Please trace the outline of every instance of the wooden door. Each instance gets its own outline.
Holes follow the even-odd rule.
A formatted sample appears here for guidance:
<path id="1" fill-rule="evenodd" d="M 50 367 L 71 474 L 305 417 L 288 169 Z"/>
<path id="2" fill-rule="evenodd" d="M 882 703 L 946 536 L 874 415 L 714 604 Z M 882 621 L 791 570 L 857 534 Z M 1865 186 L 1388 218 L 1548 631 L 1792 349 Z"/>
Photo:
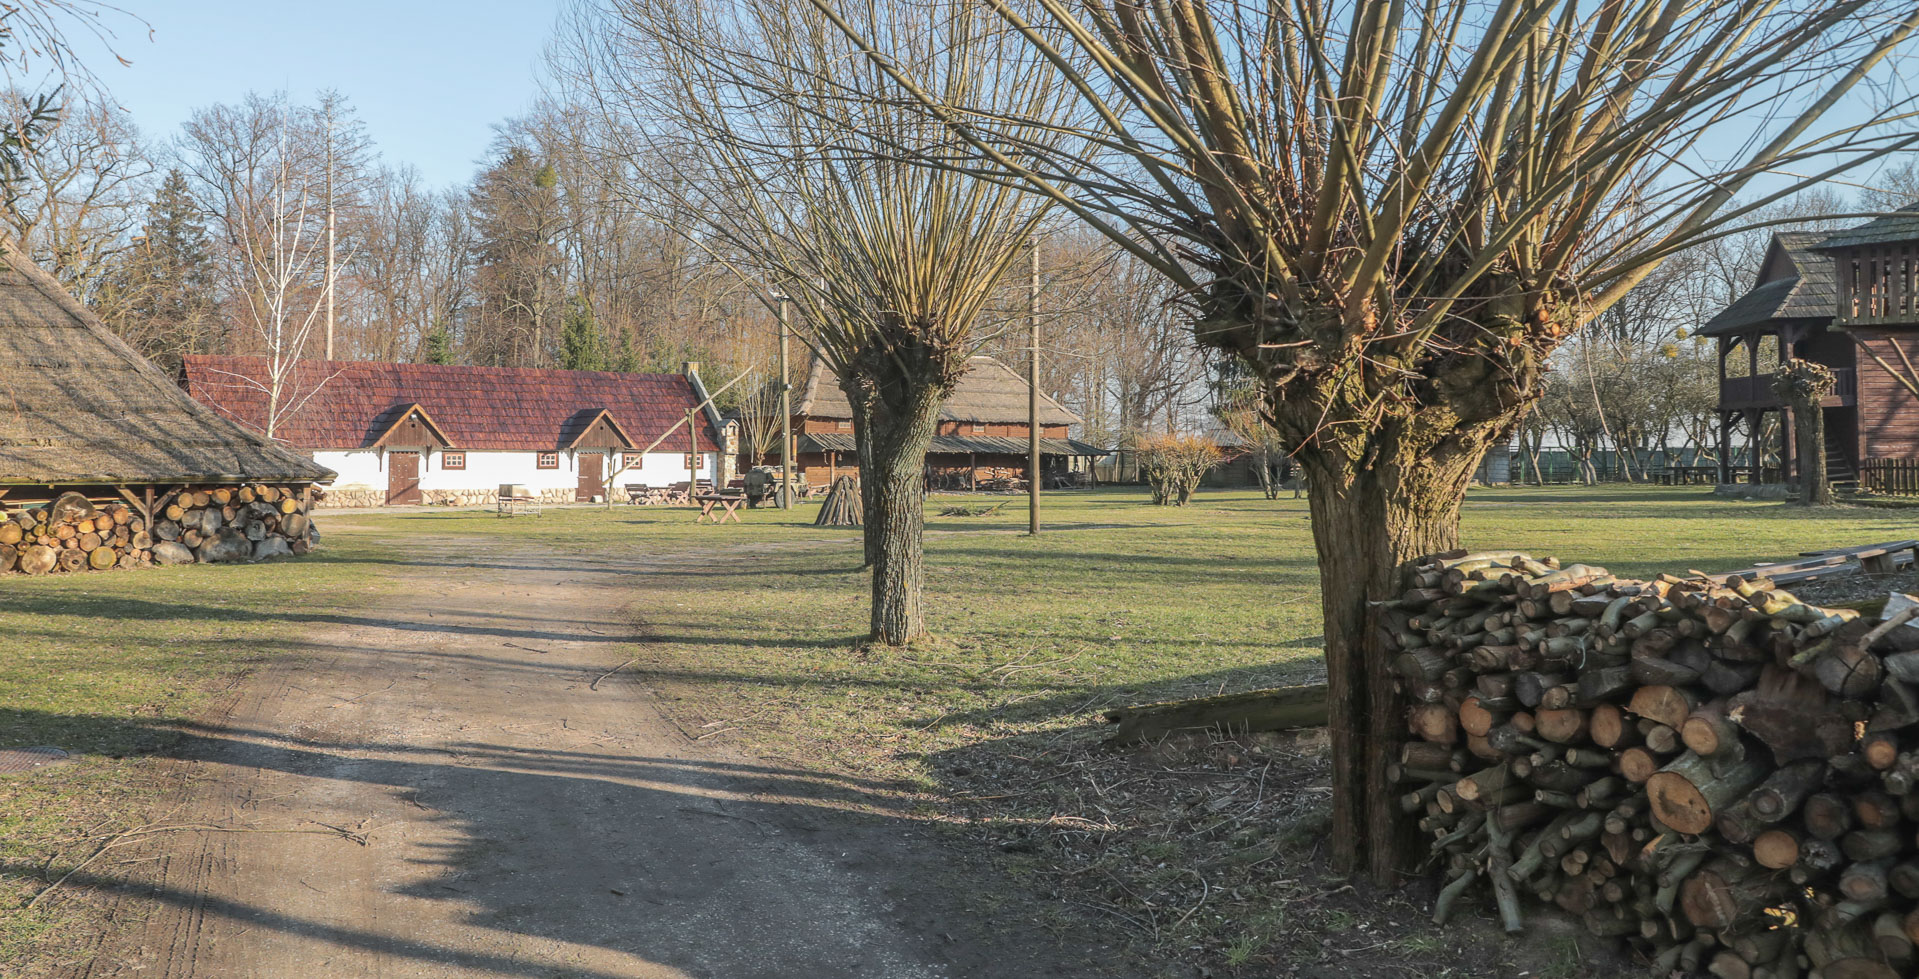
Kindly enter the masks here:
<path id="1" fill-rule="evenodd" d="M 386 503 L 390 505 L 417 505 L 423 501 L 420 486 L 420 470 L 421 454 L 417 452 L 388 452 L 387 457 L 389 484 Z"/>
<path id="2" fill-rule="evenodd" d="M 593 498 L 605 492 L 605 479 L 603 465 L 605 454 L 597 452 L 581 452 L 578 456 L 578 483 L 576 491 L 576 502 L 592 502 Z"/>

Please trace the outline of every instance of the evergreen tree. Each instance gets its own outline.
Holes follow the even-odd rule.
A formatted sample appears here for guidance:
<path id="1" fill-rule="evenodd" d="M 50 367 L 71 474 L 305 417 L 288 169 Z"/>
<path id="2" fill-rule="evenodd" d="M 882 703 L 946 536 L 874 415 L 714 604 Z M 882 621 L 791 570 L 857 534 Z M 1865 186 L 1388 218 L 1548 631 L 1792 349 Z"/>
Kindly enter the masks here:
<path id="1" fill-rule="evenodd" d="M 577 295 L 569 301 L 564 320 L 561 337 L 561 365 L 564 369 L 599 371 L 608 370 L 608 347 L 589 304 Z"/>
<path id="2" fill-rule="evenodd" d="M 633 340 L 633 335 L 630 329 L 622 328 L 619 333 L 619 339 L 612 352 L 610 359 L 609 370 L 628 373 L 640 372 L 644 366 L 644 361 Z"/>
<path id="3" fill-rule="evenodd" d="M 473 280 L 481 313 L 465 334 L 468 357 L 476 362 L 507 366 L 551 367 L 555 320 L 567 315 L 563 277 L 563 259 L 558 239 L 562 224 L 562 202 L 554 169 L 537 161 L 529 148 L 509 144 L 499 151 L 498 159 L 480 173 L 468 195 L 472 233 Z"/>
<path id="4" fill-rule="evenodd" d="M 447 365 L 454 363 L 451 333 L 443 323 L 434 327 L 425 337 L 421 363 Z"/>
<path id="5" fill-rule="evenodd" d="M 143 241 L 126 253 L 106 276 L 94 301 L 97 313 L 112 328 L 150 359 L 170 370 L 177 368 L 185 355 L 214 351 L 222 334 L 216 311 L 213 257 L 201 213 L 192 198 L 184 173 L 174 168 L 163 180 L 148 208 Z"/>

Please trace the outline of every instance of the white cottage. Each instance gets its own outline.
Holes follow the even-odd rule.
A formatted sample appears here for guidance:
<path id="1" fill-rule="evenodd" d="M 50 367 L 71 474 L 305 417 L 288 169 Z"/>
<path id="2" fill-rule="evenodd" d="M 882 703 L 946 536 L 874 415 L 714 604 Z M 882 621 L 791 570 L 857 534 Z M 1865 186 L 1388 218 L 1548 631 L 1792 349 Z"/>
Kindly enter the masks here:
<path id="1" fill-rule="evenodd" d="M 722 421 L 710 406 L 698 411 L 690 428 L 685 420 L 707 397 L 694 363 L 679 375 L 364 362 L 303 362 L 283 389 L 272 435 L 339 473 L 325 499 L 328 505 L 387 505 L 491 502 L 501 484 L 523 484 L 548 502 L 591 501 L 612 486 L 617 497 L 631 484 L 662 488 L 693 479 L 716 481 Z M 266 360 L 257 357 L 191 356 L 183 365 L 182 384 L 190 396 L 241 423 L 264 432 L 268 413 Z"/>

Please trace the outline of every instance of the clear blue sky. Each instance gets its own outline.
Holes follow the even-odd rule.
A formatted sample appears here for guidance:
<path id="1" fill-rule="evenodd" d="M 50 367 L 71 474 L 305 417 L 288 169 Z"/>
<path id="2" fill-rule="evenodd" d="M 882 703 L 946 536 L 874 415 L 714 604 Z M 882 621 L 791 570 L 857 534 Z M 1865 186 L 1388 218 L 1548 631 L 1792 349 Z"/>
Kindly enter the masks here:
<path id="1" fill-rule="evenodd" d="M 387 165 L 413 164 L 435 188 L 468 180 L 493 136 L 492 125 L 524 111 L 537 94 L 542 50 L 553 29 L 560 0 L 335 0 L 322 4 L 266 0 L 115 0 L 151 25 L 152 36 L 128 18 L 109 19 L 116 29 L 115 50 L 133 63 L 125 67 L 104 56 L 82 30 L 72 39 L 94 74 L 151 141 L 171 138 L 194 107 L 240 100 L 248 91 L 285 91 L 293 101 L 307 103 L 319 89 L 334 88 L 350 98 Z"/>

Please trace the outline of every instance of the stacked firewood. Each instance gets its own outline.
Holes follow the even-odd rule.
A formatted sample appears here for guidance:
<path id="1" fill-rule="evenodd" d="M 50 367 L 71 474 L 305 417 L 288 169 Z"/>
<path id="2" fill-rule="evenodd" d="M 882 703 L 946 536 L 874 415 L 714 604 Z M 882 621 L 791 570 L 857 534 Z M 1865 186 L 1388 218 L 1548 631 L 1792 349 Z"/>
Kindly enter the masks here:
<path id="1" fill-rule="evenodd" d="M 1883 621 L 1850 610 L 1810 607 L 1762 578 L 1662 575 L 1650 582 L 1617 578 L 1600 567 L 1535 560 L 1523 554 L 1453 552 L 1422 561 L 1404 595 L 1381 611 L 1415 739 L 1400 746 L 1393 772 L 1405 791 L 1399 803 L 1432 839 L 1431 854 L 1449 876 L 1436 916 L 1443 921 L 1461 894 L 1488 883 L 1508 932 L 1522 930 L 1522 902 L 1535 898 L 1581 917 L 1588 931 L 1630 941 L 1658 976 L 1707 974 L 1725 979 L 1890 979 L 1919 972 L 1919 650 L 1919 630 L 1905 626 L 1919 608 L 1895 601 Z"/>
<path id="2" fill-rule="evenodd" d="M 79 493 L 65 493 L 43 506 L 11 510 L 0 521 L 0 571 L 17 571 L 33 575 L 167 564 L 238 562 L 304 554 L 311 549 L 313 536 L 306 505 L 297 490 L 262 485 L 171 492 L 157 501 L 151 519 L 126 502 L 96 503 Z"/>

